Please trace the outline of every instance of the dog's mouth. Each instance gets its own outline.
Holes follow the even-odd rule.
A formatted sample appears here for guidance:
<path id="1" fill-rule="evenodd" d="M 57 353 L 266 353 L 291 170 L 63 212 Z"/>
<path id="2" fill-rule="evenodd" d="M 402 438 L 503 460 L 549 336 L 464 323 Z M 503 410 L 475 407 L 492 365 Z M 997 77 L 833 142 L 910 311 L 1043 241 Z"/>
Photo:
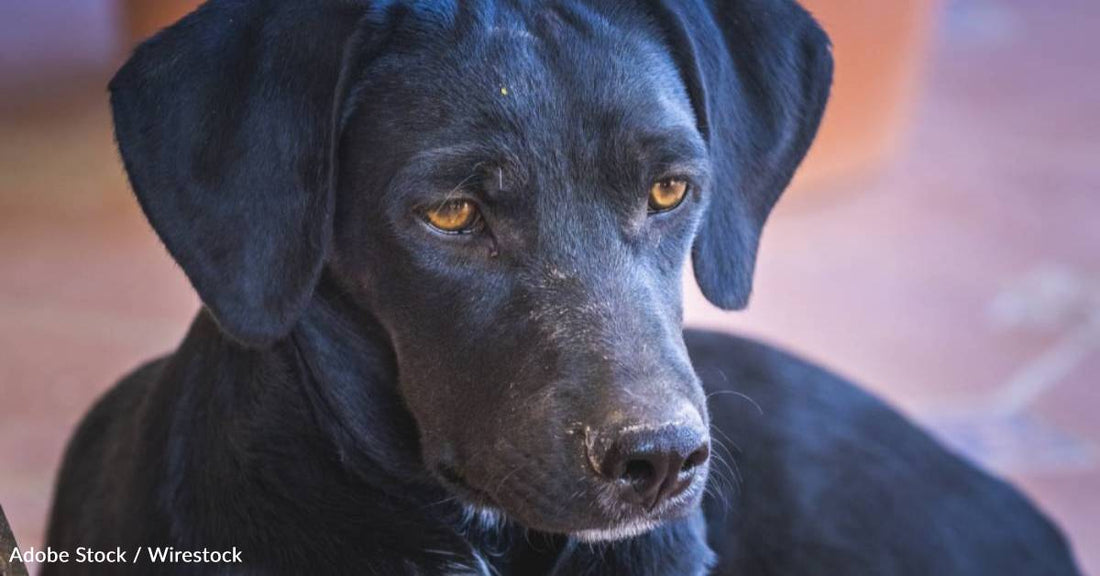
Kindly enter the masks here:
<path id="1" fill-rule="evenodd" d="M 499 508 L 488 493 L 471 485 L 456 467 L 446 464 L 442 464 L 435 467 L 437 475 L 443 480 L 443 484 L 461 500 L 465 501 L 466 504 L 475 508 L 495 510 Z"/>
<path id="2" fill-rule="evenodd" d="M 508 522 L 519 524 L 525 528 L 542 532 L 565 535 L 587 543 L 615 541 L 640 536 L 667 522 L 685 517 L 698 506 L 705 488 L 705 475 L 679 494 L 651 509 L 624 505 L 613 496 L 618 487 L 609 485 L 595 485 L 586 490 L 573 490 L 568 497 L 555 500 L 551 498 L 532 498 L 526 501 L 507 500 L 499 492 L 495 495 L 475 485 L 456 467 L 444 464 L 435 467 L 436 474 L 448 490 L 464 505 L 467 519 L 473 519 L 484 524 L 483 528 L 494 528 Z M 538 495 L 539 490 L 533 487 L 518 492 Z"/>

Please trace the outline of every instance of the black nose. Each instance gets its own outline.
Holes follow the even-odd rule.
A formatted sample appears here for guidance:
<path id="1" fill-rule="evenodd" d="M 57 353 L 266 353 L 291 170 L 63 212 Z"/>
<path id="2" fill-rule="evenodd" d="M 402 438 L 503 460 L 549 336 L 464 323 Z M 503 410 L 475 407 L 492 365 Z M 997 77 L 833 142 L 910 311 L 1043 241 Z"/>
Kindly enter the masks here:
<path id="1" fill-rule="evenodd" d="M 709 440 L 706 433 L 690 426 L 667 425 L 656 428 L 640 428 L 630 427 L 622 430 L 609 445 L 599 464 L 599 473 L 607 480 L 619 483 L 623 486 L 621 493 L 624 500 L 653 509 L 664 501 L 681 493 L 690 485 L 699 470 L 709 457 Z"/>

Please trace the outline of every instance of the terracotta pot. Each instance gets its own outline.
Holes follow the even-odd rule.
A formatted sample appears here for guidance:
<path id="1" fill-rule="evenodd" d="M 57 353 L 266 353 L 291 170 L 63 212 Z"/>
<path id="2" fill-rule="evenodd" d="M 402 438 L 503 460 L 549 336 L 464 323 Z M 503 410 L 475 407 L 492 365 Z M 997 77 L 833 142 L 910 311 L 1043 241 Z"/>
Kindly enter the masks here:
<path id="1" fill-rule="evenodd" d="M 175 22 L 198 7 L 202 2 L 198 0 L 123 0 L 125 25 L 131 42 L 135 45 L 167 26 Z"/>
<path id="2" fill-rule="evenodd" d="M 919 86 L 935 15 L 939 4 L 939 0 L 801 0 L 802 4 L 813 13 L 832 38 L 834 47 L 835 71 L 833 92 L 818 137 L 807 159 L 796 176 L 792 191 L 811 188 L 816 189 L 847 183 L 871 174 L 888 162 L 897 149 Z"/>

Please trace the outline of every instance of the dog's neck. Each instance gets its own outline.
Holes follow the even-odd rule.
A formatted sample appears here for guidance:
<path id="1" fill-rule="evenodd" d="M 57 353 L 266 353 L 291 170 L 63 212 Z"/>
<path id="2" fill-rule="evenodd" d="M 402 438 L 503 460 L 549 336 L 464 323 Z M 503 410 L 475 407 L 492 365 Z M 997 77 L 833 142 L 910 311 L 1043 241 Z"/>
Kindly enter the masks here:
<path id="1" fill-rule="evenodd" d="M 309 551 L 334 558 L 358 554 L 368 557 L 425 558 L 424 549 L 449 555 L 435 561 L 473 566 L 480 562 L 482 546 L 463 530 L 464 509 L 424 469 L 420 462 L 416 427 L 398 392 L 396 364 L 386 334 L 369 313 L 351 303 L 333 284 L 323 284 L 292 333 L 268 349 L 249 349 L 223 335 L 209 312 L 201 312 L 181 346 L 164 368 L 166 376 L 151 394 L 158 397 L 143 409 L 141 437 L 166 434 L 165 445 L 148 444 L 147 461 L 164 462 L 161 480 L 149 483 L 165 487 L 145 506 L 169 508 L 171 542 L 234 546 L 255 550 L 300 548 L 301 533 L 329 534 L 333 549 Z M 222 511 L 214 517 L 201 511 L 213 508 Z M 421 567 L 432 574 L 430 563 Z"/>
<path id="2" fill-rule="evenodd" d="M 382 474 L 401 481 L 433 483 L 420 462 L 417 428 L 398 391 L 398 374 L 392 346 L 385 330 L 369 312 L 358 306 L 327 278 L 321 282 L 311 303 L 293 332 L 278 348 L 285 361 L 296 361 L 297 381 L 310 399 L 314 418 L 320 423 L 338 451 L 340 459 L 356 473 Z"/>

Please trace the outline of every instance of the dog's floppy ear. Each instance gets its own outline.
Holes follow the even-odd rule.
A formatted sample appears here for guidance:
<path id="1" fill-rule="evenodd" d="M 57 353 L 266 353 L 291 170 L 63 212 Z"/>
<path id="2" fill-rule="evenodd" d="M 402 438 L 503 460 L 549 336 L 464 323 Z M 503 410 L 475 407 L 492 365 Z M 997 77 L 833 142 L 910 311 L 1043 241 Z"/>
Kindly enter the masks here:
<path id="1" fill-rule="evenodd" d="M 707 299 L 726 310 L 746 307 L 750 293 L 760 233 L 767 216 L 806 153 L 821 120 L 832 79 L 832 60 L 829 39 L 809 14 L 792 0 L 659 0 L 657 21 L 661 23 L 691 98 L 700 130 L 708 144 L 713 171 L 710 205 L 693 246 L 693 264 L 698 283 Z"/>
<path id="2" fill-rule="evenodd" d="M 330 241 L 333 204 L 331 168 L 337 96 L 345 49 L 363 9 L 351 1 L 213 0 L 141 45 L 109 84 L 118 145 L 134 191 L 151 224 L 225 332 L 246 345 L 263 346 L 287 334 L 311 297 Z"/>

